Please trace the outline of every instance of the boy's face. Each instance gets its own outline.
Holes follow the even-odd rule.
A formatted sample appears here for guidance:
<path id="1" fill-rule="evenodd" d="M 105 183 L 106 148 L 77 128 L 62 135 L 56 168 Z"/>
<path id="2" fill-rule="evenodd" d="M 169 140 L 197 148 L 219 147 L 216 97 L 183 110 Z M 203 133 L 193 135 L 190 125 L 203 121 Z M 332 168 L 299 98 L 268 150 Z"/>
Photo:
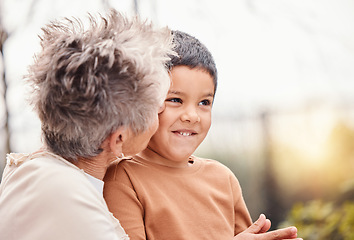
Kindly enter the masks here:
<path id="1" fill-rule="evenodd" d="M 165 165 L 176 166 L 183 166 L 183 164 L 188 164 L 188 159 L 204 139 L 207 134 L 211 124 L 211 113 L 214 94 L 214 87 L 213 78 L 205 71 L 197 68 L 191 69 L 185 66 L 177 66 L 172 69 L 171 74 L 172 83 L 165 102 L 166 108 L 159 116 L 159 127 L 156 133 L 151 139 L 149 143 L 149 149 L 158 154 L 157 159 L 153 160 Z"/>

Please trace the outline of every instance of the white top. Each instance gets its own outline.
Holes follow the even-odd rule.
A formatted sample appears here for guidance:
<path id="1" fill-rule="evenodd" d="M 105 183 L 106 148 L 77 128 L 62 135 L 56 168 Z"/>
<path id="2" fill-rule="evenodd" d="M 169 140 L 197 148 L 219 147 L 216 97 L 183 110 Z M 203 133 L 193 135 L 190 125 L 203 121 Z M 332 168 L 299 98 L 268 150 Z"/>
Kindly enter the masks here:
<path id="1" fill-rule="evenodd" d="M 64 159 L 52 153 L 46 152 L 39 152 L 34 154 L 8 154 L 7 161 L 0 187 L 0 233 L 1 239 L 12 240 L 82 240 L 125 240 L 129 239 L 119 222 L 109 211 L 102 195 L 102 181 L 87 175 L 83 171 Z"/>
<path id="2" fill-rule="evenodd" d="M 102 196 L 103 196 L 103 192 L 104 182 L 101 180 L 96 178 L 91 175 L 86 173 L 87 172 L 84 172 L 88 179 L 91 183 Z"/>

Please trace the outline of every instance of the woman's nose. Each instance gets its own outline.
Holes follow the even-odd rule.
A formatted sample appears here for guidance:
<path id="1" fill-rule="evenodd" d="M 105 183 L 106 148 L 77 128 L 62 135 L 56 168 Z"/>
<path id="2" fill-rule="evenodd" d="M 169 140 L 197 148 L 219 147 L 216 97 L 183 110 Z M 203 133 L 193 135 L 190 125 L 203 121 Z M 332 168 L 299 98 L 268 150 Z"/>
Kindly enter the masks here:
<path id="1" fill-rule="evenodd" d="M 158 111 L 158 115 L 159 114 L 164 111 L 166 106 L 164 102 L 160 107 Z"/>

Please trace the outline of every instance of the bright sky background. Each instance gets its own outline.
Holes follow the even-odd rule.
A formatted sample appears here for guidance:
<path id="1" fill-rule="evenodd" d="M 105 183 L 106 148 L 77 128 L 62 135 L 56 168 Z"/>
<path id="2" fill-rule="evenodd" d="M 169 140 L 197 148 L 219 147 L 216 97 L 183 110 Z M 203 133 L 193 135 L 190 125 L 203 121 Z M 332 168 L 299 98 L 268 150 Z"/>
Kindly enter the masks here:
<path id="1" fill-rule="evenodd" d="M 350 0 L 227 0 L 182 0 L 178 1 L 168 0 L 139 0 L 139 11 L 143 17 L 147 17 L 157 24 L 184 31 L 196 36 L 208 47 L 215 57 L 219 73 L 219 84 L 214 109 L 214 117 L 237 115 L 251 115 L 264 108 L 287 110 L 314 103 L 320 103 L 330 106 L 354 101 L 354 1 Z M 7 100 L 10 113 L 10 127 L 13 134 L 12 146 L 15 151 L 29 151 L 38 146 L 39 132 L 39 123 L 25 101 L 26 92 L 21 77 L 26 71 L 26 67 L 32 60 L 32 56 L 39 48 L 37 34 L 40 34 L 40 27 L 51 19 L 61 16 L 72 16 L 83 17 L 88 12 L 99 12 L 109 5 L 128 14 L 133 14 L 133 1 L 100 0 L 0 0 L 0 11 L 2 23 L 10 35 L 4 47 L 6 74 L 9 86 Z"/>
<path id="2" fill-rule="evenodd" d="M 214 105 L 212 126 L 208 136 L 197 151 L 196 155 L 222 160 L 234 170 L 242 183 L 246 200 L 256 217 L 261 210 L 264 198 L 258 195 L 264 191 L 262 174 L 271 172 L 268 168 L 266 152 L 268 147 L 276 141 L 281 150 L 290 149 L 290 153 L 285 151 L 277 163 L 283 174 L 281 182 L 290 191 L 296 191 L 308 184 L 303 177 L 307 173 L 312 178 L 313 171 L 323 166 L 323 155 L 327 149 L 325 143 L 330 132 L 341 117 L 354 126 L 354 0 L 177 0 L 136 0 L 139 5 L 139 13 L 156 24 L 184 31 L 195 36 L 209 48 L 215 58 L 219 74 L 218 88 Z M 88 12 L 95 13 L 102 12 L 110 6 L 129 15 L 133 14 L 133 0 L 0 0 L 0 22 L 10 35 L 4 46 L 4 64 L 7 80 L 7 102 L 8 106 L 11 150 L 15 152 L 33 152 L 40 146 L 40 122 L 26 102 L 27 92 L 22 77 L 32 60 L 33 54 L 39 50 L 39 40 L 37 35 L 41 33 L 40 28 L 52 19 L 72 16 L 84 18 Z M 0 128 L 0 173 L 4 163 L 3 135 Z M 269 126 L 264 126 L 261 116 L 262 110 L 270 110 Z M 4 105 L 0 97 L 0 124 L 4 123 Z M 323 177 L 328 177 L 325 169 Z M 268 139 L 264 136 L 269 133 Z"/>

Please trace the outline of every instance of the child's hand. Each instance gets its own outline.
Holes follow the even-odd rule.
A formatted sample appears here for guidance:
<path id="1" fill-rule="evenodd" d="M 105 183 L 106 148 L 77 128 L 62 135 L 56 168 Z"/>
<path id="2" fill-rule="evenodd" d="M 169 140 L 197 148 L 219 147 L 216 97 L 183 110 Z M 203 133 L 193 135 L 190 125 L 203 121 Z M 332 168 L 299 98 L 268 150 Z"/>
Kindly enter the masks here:
<path id="1" fill-rule="evenodd" d="M 232 240 L 281 240 L 294 239 L 301 240 L 301 238 L 297 238 L 297 229 L 294 227 L 290 227 L 267 232 L 270 228 L 271 224 L 270 220 L 266 219 L 265 215 L 261 214 L 257 221 L 254 222 L 249 228 L 235 236 Z"/>

